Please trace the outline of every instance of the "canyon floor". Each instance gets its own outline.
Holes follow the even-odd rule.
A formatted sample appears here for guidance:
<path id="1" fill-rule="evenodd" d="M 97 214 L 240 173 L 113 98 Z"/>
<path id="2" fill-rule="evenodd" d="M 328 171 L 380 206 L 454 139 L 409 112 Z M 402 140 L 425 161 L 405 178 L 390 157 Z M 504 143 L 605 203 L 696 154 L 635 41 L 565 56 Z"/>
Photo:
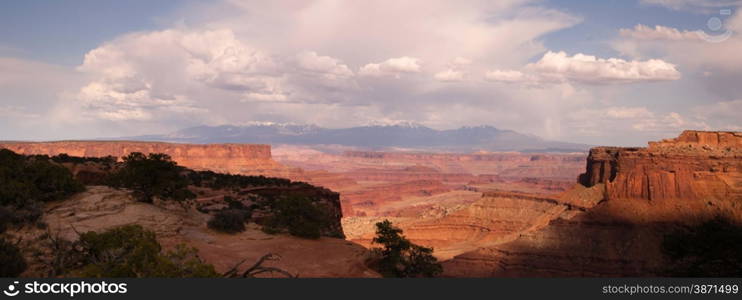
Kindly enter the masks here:
<path id="1" fill-rule="evenodd" d="M 525 153 L 510 152 L 461 154 L 450 153 L 345 151 L 333 153 L 299 146 L 279 146 L 273 148 L 273 159 L 282 164 L 302 170 L 301 174 L 293 174 L 293 178 L 329 188 L 340 193 L 344 216 L 342 222 L 347 239 L 371 248 L 371 240 L 375 234 L 375 223 L 387 219 L 400 227 L 411 241 L 434 249 L 434 255 L 443 260 L 487 244 L 488 242 L 506 239 L 513 233 L 543 225 L 537 219 L 557 212 L 559 194 L 563 193 L 574 185 L 579 174 L 584 171 L 585 154 Z M 519 224 L 504 224 L 512 221 Z"/>

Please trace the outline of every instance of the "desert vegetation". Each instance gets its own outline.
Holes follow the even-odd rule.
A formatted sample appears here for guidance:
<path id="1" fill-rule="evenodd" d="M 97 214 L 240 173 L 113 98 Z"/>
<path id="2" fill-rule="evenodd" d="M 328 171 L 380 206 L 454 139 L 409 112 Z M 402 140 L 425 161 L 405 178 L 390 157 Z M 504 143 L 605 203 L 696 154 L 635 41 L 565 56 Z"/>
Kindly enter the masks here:
<path id="1" fill-rule="evenodd" d="M 84 186 L 75 180 L 70 172 L 65 168 L 50 161 L 46 156 L 23 156 L 6 149 L 0 149 L 0 198 L 0 209 L 1 223 L 17 225 L 36 222 L 42 214 L 41 203 L 62 199 L 76 193 L 84 190 Z"/>
<path id="2" fill-rule="evenodd" d="M 26 270 L 27 264 L 18 247 L 4 239 L 0 239 L 0 277 L 15 277 L 19 276 L 22 272 Z"/>
<path id="3" fill-rule="evenodd" d="M 151 203 L 154 197 L 165 199 L 171 199 L 180 202 L 196 198 L 195 194 L 188 190 L 189 180 L 182 174 L 186 169 L 177 165 L 168 155 L 155 153 L 147 155 L 138 152 L 134 152 L 123 158 L 123 164 L 109 176 L 109 183 L 111 186 L 128 188 L 133 190 L 135 195 L 140 201 Z"/>
<path id="4" fill-rule="evenodd" d="M 51 161 L 45 156 L 22 156 L 5 149 L 0 149 L 0 235 L 11 227 L 20 227 L 26 225 L 45 226 L 39 221 L 43 213 L 43 203 L 62 199 L 76 193 L 84 190 L 84 186 L 75 180 L 70 172 L 65 168 Z M 15 242 L 8 241 L 4 234 L 0 238 L 0 277 L 14 277 L 22 273 L 26 269 L 27 264 Z"/>
<path id="5" fill-rule="evenodd" d="M 215 213 L 213 217 L 209 220 L 207 224 L 209 228 L 222 232 L 227 233 L 236 233 L 240 232 L 245 231 L 245 224 L 249 219 L 250 217 L 248 212 L 244 210 L 232 209 L 226 209 Z"/>
<path id="6" fill-rule="evenodd" d="M 320 237 L 322 228 L 329 222 L 329 218 L 324 211 L 318 208 L 310 198 L 293 195 L 289 196 L 280 198 L 276 201 L 272 203 L 274 215 L 269 218 L 264 225 L 263 230 L 268 233 L 276 233 L 281 232 L 285 229 L 290 234 L 299 237 L 312 239 L 316 239 Z"/>
<path id="7" fill-rule="evenodd" d="M 198 277 L 219 277 L 213 266 L 205 263 L 200 259 L 195 249 L 182 244 L 177 245 L 174 250 L 164 251 L 156 239 L 156 235 L 138 225 L 128 225 L 111 229 L 101 233 L 89 232 L 81 234 L 76 246 L 73 251 L 80 251 L 82 259 L 80 268 L 72 272 L 73 276 L 88 277 L 162 277 L 175 278 Z"/>
<path id="8" fill-rule="evenodd" d="M 287 179 L 281 178 L 276 178 L 261 176 L 250 176 L 218 173 L 211 171 L 192 171 L 194 172 L 189 172 L 187 176 L 191 184 L 198 187 L 206 187 L 218 190 L 226 189 L 231 190 L 237 190 L 249 187 L 262 186 L 289 186 L 297 183 Z"/>
<path id="9" fill-rule="evenodd" d="M 54 271 L 50 276 L 59 277 L 129 278 L 253 278 L 261 274 L 272 273 L 284 277 L 298 277 L 280 268 L 263 265 L 267 262 L 280 260 L 280 256 L 270 253 L 263 256 L 252 265 L 241 271 L 237 271 L 247 260 L 242 260 L 225 273 L 218 273 L 213 266 L 205 262 L 199 257 L 197 249 L 180 243 L 170 250 L 164 250 L 158 241 L 155 233 L 138 225 L 133 224 L 113 228 L 100 232 L 89 232 L 81 233 L 77 241 L 69 241 L 50 235 L 43 236 L 51 251 L 46 260 L 47 265 Z M 21 272 L 17 270 L 26 266 L 21 259 L 17 264 L 3 265 L 0 270 L 12 276 Z"/>
<path id="10" fill-rule="evenodd" d="M 373 243 L 381 245 L 381 248 L 374 248 L 373 252 L 376 257 L 370 264 L 385 277 L 434 277 L 442 273 L 442 267 L 433 255 L 433 249 L 420 246 L 410 242 L 402 233 L 404 232 L 399 228 L 394 226 L 388 219 L 384 221 L 376 223 L 376 236 L 373 240 Z"/>
<path id="11" fill-rule="evenodd" d="M 112 166 L 117 162 L 117 158 L 113 156 L 97 157 L 85 157 L 71 156 L 65 153 L 60 154 L 55 156 L 51 156 L 50 159 L 55 162 L 60 163 L 66 163 L 79 164 L 92 163 L 103 164 L 107 166 Z"/>

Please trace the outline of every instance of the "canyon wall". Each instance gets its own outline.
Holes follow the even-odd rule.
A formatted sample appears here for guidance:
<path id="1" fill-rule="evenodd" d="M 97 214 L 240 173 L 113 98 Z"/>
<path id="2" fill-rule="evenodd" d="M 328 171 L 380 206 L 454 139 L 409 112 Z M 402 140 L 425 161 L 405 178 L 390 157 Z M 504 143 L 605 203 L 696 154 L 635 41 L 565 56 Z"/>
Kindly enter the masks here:
<path id="1" fill-rule="evenodd" d="M 465 202 L 471 203 L 477 200 L 481 193 L 496 190 L 517 191 L 540 194 L 562 192 L 574 185 L 574 179 L 583 169 L 585 154 L 579 153 L 556 154 L 552 153 L 520 153 L 514 152 L 484 153 L 444 153 L 353 151 L 346 149 L 330 149 L 280 145 L 273 149 L 273 157 L 282 164 L 302 169 L 304 173 L 294 175 L 296 179 L 327 187 L 340 193 L 345 217 L 403 216 L 410 217 L 415 213 L 439 214 L 428 210 L 447 211 Z"/>
<path id="2" fill-rule="evenodd" d="M 279 164 L 271 158 L 271 145 L 247 144 L 185 144 L 153 142 L 119 141 L 59 141 L 57 142 L 0 142 L 0 148 L 6 148 L 20 154 L 39 154 L 52 156 L 65 153 L 71 156 L 90 157 L 101 157 L 108 156 L 121 157 L 133 152 L 150 153 L 162 153 L 170 155 L 174 161 L 183 166 L 198 170 L 209 170 L 225 173 L 236 173 L 248 175 L 268 175 L 272 176 L 290 173 L 289 169 Z"/>
<path id="3" fill-rule="evenodd" d="M 742 143 L 742 132 L 715 132 L 685 131 L 678 138 L 649 143 L 649 148 L 598 147 L 591 150 L 587 162 L 585 173 L 579 177 L 580 184 L 567 194 L 582 189 L 598 189 L 597 205 L 559 216 L 538 230 L 522 232 L 515 240 L 484 247 L 458 255 L 444 263 L 444 275 L 455 277 L 524 276 L 528 277 L 541 276 L 554 277 L 577 276 L 653 276 L 672 263 L 663 254 L 661 245 L 664 235 L 678 228 L 695 225 L 720 215 L 734 222 L 742 223 Z"/>
<path id="4" fill-rule="evenodd" d="M 441 173 L 468 174 L 476 175 L 485 174 L 496 174 L 502 176 L 552 178 L 566 178 L 573 179 L 580 171 L 584 158 L 584 154 L 577 153 L 573 154 L 532 154 L 515 152 L 493 153 L 475 153 L 469 154 L 447 153 L 390 152 L 346 151 L 341 156 L 349 162 L 355 162 L 355 167 L 367 164 L 378 164 L 382 162 L 388 165 L 401 164 L 422 166 L 434 169 Z"/>
<path id="5" fill-rule="evenodd" d="M 579 178 L 582 185 L 591 186 L 597 183 L 606 183 L 606 200 L 631 199 L 640 199 L 650 201 L 659 201 L 679 199 L 730 198 L 740 199 L 739 187 L 734 185 L 742 181 L 742 168 L 739 163 L 742 156 L 742 133 L 685 131 L 678 138 L 649 143 L 649 148 L 623 148 L 599 147 L 591 149 L 587 162 L 586 172 Z"/>

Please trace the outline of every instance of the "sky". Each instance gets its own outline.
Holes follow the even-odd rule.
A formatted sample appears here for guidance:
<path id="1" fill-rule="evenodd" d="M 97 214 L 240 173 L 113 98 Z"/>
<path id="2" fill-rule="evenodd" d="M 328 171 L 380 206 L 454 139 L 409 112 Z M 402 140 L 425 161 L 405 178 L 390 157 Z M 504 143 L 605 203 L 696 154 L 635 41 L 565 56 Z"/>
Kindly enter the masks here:
<path id="1" fill-rule="evenodd" d="M 308 0 L 140 1 L 91 0 L 61 1 L 0 1 L 0 140 L 60 140 L 159 134 L 199 125 L 248 124 L 258 122 L 309 124 L 332 128 L 411 122 L 438 129 L 488 125 L 554 140 L 600 145 L 641 146 L 652 140 L 672 138 L 685 129 L 742 131 L 742 13 L 742 1 L 656 0 L 552 1 L 541 0 L 463 1 L 423 0 L 396 1 Z"/>

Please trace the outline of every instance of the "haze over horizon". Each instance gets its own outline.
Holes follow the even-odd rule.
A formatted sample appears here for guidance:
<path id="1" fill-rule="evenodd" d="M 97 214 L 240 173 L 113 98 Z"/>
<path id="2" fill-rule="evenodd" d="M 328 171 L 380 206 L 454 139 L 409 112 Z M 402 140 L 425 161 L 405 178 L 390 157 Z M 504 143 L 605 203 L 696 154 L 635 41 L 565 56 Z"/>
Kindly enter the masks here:
<path id="1" fill-rule="evenodd" d="M 235 0 L 211 1 L 108 1 L 11 1 L 0 3 L 0 140 L 55 140 L 162 134 L 197 126 L 265 122 L 311 124 L 328 128 L 346 128 L 374 124 L 417 123 L 437 130 L 486 125 L 557 141 L 599 145 L 643 146 L 647 141 L 673 137 L 685 129 L 742 131 L 742 13 L 742 1 L 647 0 L 586 2 L 518 0 L 494 1 L 384 1 L 362 2 L 321 0 L 296 2 Z"/>

